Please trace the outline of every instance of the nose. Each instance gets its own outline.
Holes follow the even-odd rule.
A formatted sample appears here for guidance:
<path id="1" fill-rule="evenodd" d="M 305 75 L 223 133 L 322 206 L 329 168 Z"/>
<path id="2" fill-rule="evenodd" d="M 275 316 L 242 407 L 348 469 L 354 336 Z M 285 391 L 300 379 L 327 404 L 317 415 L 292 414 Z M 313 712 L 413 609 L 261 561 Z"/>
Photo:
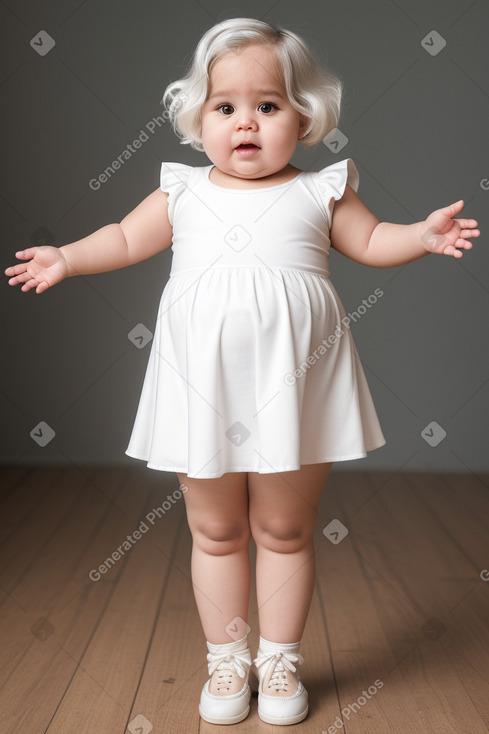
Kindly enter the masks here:
<path id="1" fill-rule="evenodd" d="M 236 130 L 257 130 L 258 126 L 256 121 L 252 115 L 248 112 L 243 112 L 238 118 L 236 122 Z"/>

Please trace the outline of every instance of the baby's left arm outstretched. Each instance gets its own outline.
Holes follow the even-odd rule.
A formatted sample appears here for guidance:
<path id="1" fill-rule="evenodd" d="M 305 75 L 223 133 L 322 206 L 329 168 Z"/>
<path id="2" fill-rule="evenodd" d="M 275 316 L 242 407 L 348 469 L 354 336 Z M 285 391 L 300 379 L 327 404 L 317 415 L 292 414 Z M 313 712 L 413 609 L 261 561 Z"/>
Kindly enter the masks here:
<path id="1" fill-rule="evenodd" d="M 430 253 L 450 255 L 456 258 L 462 257 L 462 249 L 472 249 L 472 244 L 467 238 L 478 237 L 477 221 L 473 219 L 457 219 L 453 218 L 464 208 L 464 202 L 461 200 L 434 211 L 423 221 L 405 225 L 379 221 L 348 184 L 342 199 L 336 202 L 333 211 L 330 236 L 332 247 L 353 260 L 374 267 L 396 267 L 412 261 Z"/>

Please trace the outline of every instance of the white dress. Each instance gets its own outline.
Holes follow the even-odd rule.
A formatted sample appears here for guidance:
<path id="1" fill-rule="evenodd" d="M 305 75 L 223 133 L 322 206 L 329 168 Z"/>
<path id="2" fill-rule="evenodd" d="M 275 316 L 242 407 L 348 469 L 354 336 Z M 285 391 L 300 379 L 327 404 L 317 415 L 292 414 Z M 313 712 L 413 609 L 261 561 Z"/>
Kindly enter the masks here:
<path id="1" fill-rule="evenodd" d="M 168 216 L 173 228 L 171 273 L 161 298 L 149 360 L 127 455 L 146 461 L 150 469 L 185 473 L 194 478 L 217 478 L 228 472 L 281 472 L 299 469 L 304 464 L 357 459 L 386 443 L 341 302 L 329 278 L 329 232 L 334 202 L 342 197 L 347 182 L 356 192 L 360 176 L 352 160 L 347 158 L 316 172 L 302 172 L 289 182 L 267 188 L 238 190 L 220 187 L 208 179 L 213 165 L 194 167 L 178 163 L 162 163 L 160 188 L 168 194 Z"/>

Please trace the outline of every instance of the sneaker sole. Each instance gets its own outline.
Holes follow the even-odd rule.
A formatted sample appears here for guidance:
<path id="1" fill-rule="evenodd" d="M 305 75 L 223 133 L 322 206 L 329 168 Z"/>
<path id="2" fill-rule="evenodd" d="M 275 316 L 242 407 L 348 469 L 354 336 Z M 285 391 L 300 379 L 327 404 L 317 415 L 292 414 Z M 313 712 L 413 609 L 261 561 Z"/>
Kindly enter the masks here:
<path id="1" fill-rule="evenodd" d="M 294 716 L 286 718 L 284 717 L 278 717 L 268 716 L 262 713 L 258 707 L 258 713 L 259 717 L 263 722 L 276 725 L 289 725 L 298 723 L 305 719 L 308 713 L 308 706 L 303 712 Z"/>
<path id="2" fill-rule="evenodd" d="M 248 706 L 247 710 L 237 715 L 230 717 L 216 717 L 204 714 L 199 705 L 199 714 L 202 719 L 209 723 L 214 724 L 221 724 L 225 725 L 238 723 L 246 718 L 249 714 L 250 710 L 250 706 Z"/>

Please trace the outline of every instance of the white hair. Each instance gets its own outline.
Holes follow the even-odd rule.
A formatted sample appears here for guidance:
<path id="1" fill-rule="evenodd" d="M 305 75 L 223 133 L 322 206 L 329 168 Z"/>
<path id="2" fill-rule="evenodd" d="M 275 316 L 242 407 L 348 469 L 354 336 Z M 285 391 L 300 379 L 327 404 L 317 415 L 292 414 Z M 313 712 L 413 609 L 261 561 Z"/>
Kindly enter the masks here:
<path id="1" fill-rule="evenodd" d="M 211 69 L 217 60 L 228 51 L 255 43 L 271 46 L 283 72 L 284 84 L 290 103 L 309 123 L 300 142 L 307 148 L 317 144 L 338 124 L 341 103 L 342 83 L 337 77 L 322 68 L 305 43 L 299 36 L 289 30 L 250 18 L 231 18 L 213 26 L 203 35 L 194 53 L 186 76 L 170 84 L 165 90 L 162 101 L 175 132 L 181 139 L 181 144 L 189 144 L 196 150 L 203 151 L 201 135 L 201 109 L 209 94 Z"/>

